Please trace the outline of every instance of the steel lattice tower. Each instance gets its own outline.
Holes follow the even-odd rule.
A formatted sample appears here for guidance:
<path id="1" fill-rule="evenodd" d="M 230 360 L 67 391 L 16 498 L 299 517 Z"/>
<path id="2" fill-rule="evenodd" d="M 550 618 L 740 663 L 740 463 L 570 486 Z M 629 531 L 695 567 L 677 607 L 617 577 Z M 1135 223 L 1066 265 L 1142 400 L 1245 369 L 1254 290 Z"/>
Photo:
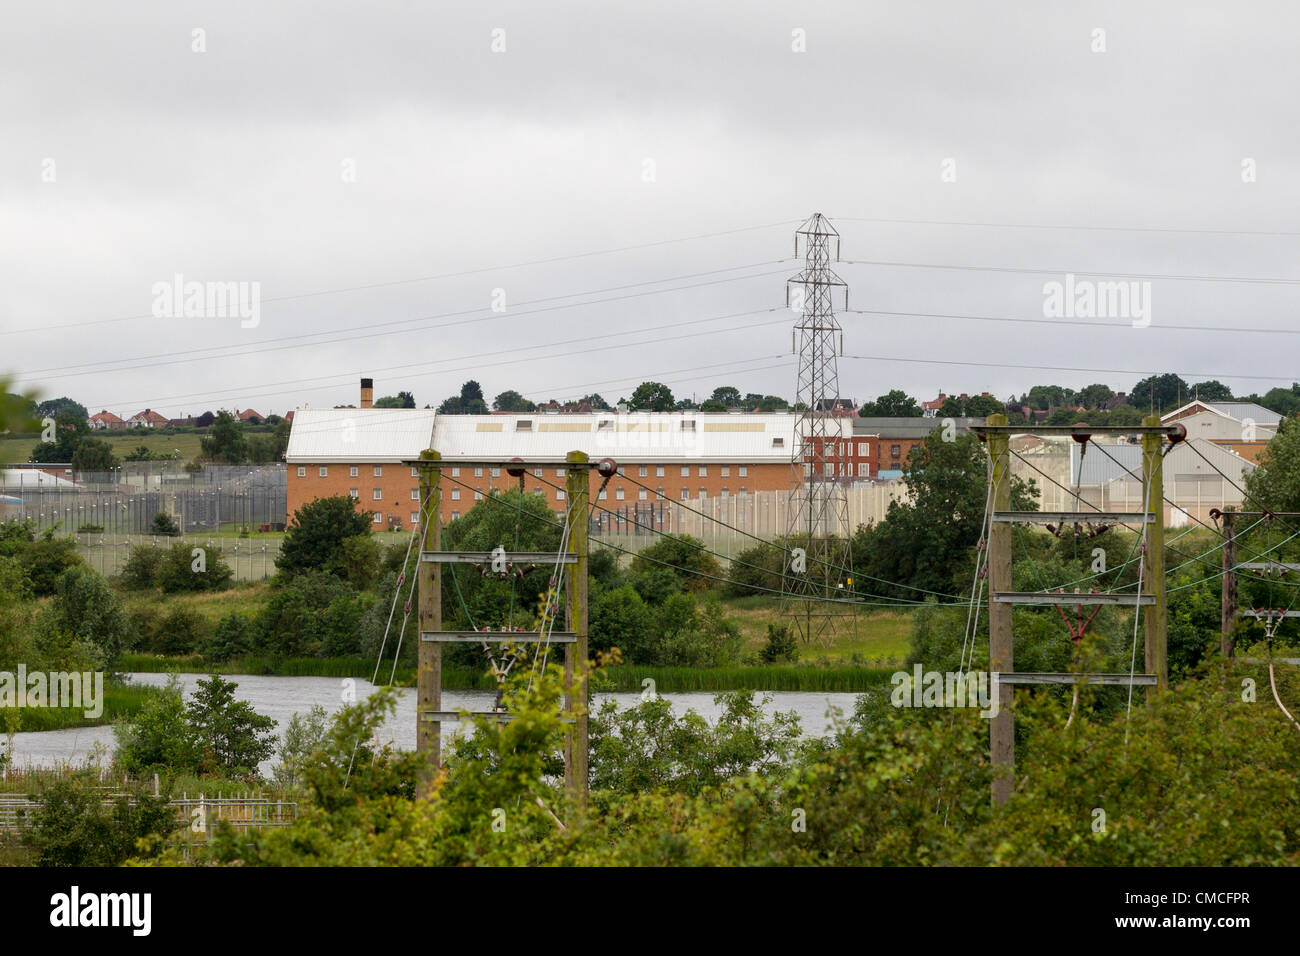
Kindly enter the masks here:
<path id="1" fill-rule="evenodd" d="M 802 224 L 795 234 L 795 256 L 804 245 L 805 268 L 787 281 L 787 303 L 800 315 L 794 327 L 798 358 L 796 405 L 798 417 L 795 424 L 787 509 L 787 547 L 791 550 L 783 582 L 785 610 L 801 643 L 829 643 L 839 628 L 852 620 L 850 547 L 845 444 L 853 435 L 844 433 L 845 419 L 838 414 L 839 390 L 837 357 L 842 346 L 842 329 L 834 314 L 832 298 L 837 289 L 843 289 L 847 309 L 847 286 L 830 267 L 833 241 L 835 259 L 839 260 L 839 234 L 819 212 Z M 804 549 L 805 559 L 800 563 L 798 548 Z"/>

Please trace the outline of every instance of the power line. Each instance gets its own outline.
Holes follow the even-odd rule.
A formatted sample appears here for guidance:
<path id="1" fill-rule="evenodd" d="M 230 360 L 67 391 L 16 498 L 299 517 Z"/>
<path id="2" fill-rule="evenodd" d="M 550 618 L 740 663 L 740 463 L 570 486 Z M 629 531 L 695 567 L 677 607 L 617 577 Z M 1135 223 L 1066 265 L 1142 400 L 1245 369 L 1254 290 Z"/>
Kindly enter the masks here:
<path id="1" fill-rule="evenodd" d="M 885 218 L 845 217 L 832 217 L 835 221 L 892 224 L 925 225 L 1033 230 L 1125 232 L 1139 233 L 1278 237 L 1295 238 L 1300 237 L 1300 232 L 1214 229 L 1196 228 L 1170 228 L 1045 224 L 997 222 Z"/>
<path id="2" fill-rule="evenodd" d="M 921 318 L 948 319 L 1025 324 L 1065 325 L 1123 330 L 1132 330 L 1136 328 L 1129 322 L 1117 323 L 1061 318 L 1018 318 L 998 316 L 883 310 L 849 309 L 848 312 L 859 314 Z M 1161 325 L 1157 327 L 1161 331 L 1179 331 L 1278 334 L 1300 334 L 1300 328 L 1280 328 L 1180 325 Z"/>
<path id="3" fill-rule="evenodd" d="M 28 376 L 62 368 L 81 368 L 91 365 L 121 365 L 116 368 L 97 368 L 81 372 L 69 372 L 45 377 L 50 378 L 77 377 L 83 375 L 128 371 L 178 364 L 189 364 L 197 352 L 235 349 L 210 358 L 227 358 L 249 354 L 260 354 L 292 348 L 303 348 L 361 339 L 374 339 L 374 330 L 393 326 L 428 322 L 438 318 L 469 317 L 435 325 L 392 331 L 390 335 L 426 331 L 485 321 L 503 319 L 667 293 L 779 274 L 779 270 L 673 287 L 522 311 L 495 312 L 481 307 L 414 318 L 367 324 L 365 328 L 354 333 L 320 341 L 302 343 L 297 340 L 328 334 L 323 332 L 308 333 L 265 340 L 244 348 L 219 346 L 139 357 L 145 359 L 180 355 L 185 357 L 170 361 L 130 365 L 124 363 L 138 360 L 107 360 L 75 366 L 54 367 L 23 373 Z M 528 305 L 608 292 L 748 268 L 757 266 L 739 266 L 690 275 L 528 300 L 518 304 Z M 294 342 L 294 345 L 270 345 L 277 342 Z"/>
<path id="4" fill-rule="evenodd" d="M 780 222 L 696 235 L 586 252 L 453 272 L 288 295 L 264 298 L 261 302 L 277 302 L 422 282 L 454 278 L 524 267 L 549 264 L 654 247 L 681 242 L 712 238 L 788 225 L 799 220 L 786 220 Z M 0 331 L 0 335 L 21 334 L 156 318 L 152 313 L 54 325 L 47 325 Z"/>
<path id="5" fill-rule="evenodd" d="M 1148 376 L 1152 374 L 1150 370 L 1141 370 L 1091 367 L 1052 366 L 1039 363 L 1031 364 L 998 363 L 891 356 L 843 354 L 843 358 L 873 361 L 918 364 L 949 365 L 957 366 L 1025 370 L 1080 372 L 1104 374 L 1121 374 L 1135 376 Z M 1279 382 L 1294 382 L 1294 376 L 1287 377 L 1216 372 L 1178 371 L 1173 374 L 1190 378 L 1255 380 Z"/>
<path id="6" fill-rule="evenodd" d="M 1253 277 L 1173 274 L 1127 273 L 1073 269 L 1050 269 L 909 262 L 874 260 L 837 260 L 843 264 L 864 265 L 885 267 L 914 268 L 1019 274 L 1036 274 L 1056 276 L 1071 275 L 1117 279 L 1219 282 L 1254 284 L 1300 285 L 1300 278 Z"/>

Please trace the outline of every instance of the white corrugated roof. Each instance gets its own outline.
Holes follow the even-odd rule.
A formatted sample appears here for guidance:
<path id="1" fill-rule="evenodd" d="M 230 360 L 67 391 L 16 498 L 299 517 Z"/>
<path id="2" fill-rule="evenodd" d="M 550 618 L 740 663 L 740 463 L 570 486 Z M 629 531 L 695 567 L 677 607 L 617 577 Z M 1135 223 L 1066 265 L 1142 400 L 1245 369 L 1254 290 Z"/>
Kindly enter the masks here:
<path id="1" fill-rule="evenodd" d="M 420 452 L 431 446 L 436 416 L 434 410 L 377 408 L 313 409 L 304 408 L 295 411 L 285 458 L 288 463 L 394 463 L 419 457 Z"/>
<path id="2" fill-rule="evenodd" d="M 669 462 L 678 460 L 756 463 L 789 461 L 797 416 L 789 414 L 663 413 L 595 413 L 588 414 L 438 415 L 433 445 L 445 459 L 506 460 L 510 458 L 562 459 L 569 451 L 580 450 L 595 458 L 610 457 L 621 462 Z"/>
<path id="3" fill-rule="evenodd" d="M 790 461 L 797 416 L 791 414 L 659 413 L 524 414 L 510 415 L 437 415 L 431 410 L 401 409 L 303 409 L 295 412 L 286 457 L 289 464 L 338 462 L 379 463 L 415 459 L 424 448 L 435 447 L 444 459 L 504 461 L 514 457 L 560 460 L 570 451 L 581 450 L 593 458 L 609 457 L 628 462 L 714 461 L 728 463 L 782 463 Z"/>

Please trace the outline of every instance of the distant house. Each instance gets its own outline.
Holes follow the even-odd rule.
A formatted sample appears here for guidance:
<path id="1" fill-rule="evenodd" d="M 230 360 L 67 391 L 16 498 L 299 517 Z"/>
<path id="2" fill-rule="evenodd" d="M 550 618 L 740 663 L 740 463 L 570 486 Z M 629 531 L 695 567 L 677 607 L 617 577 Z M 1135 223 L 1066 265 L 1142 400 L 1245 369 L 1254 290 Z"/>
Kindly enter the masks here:
<path id="1" fill-rule="evenodd" d="M 88 418 L 88 425 L 93 430 L 124 430 L 128 424 L 120 417 L 106 410 L 100 412 Z"/>
<path id="2" fill-rule="evenodd" d="M 137 428 L 146 427 L 150 428 L 165 427 L 168 423 L 168 419 L 156 411 L 147 408 L 128 419 L 125 424 L 129 428 Z"/>
<path id="3" fill-rule="evenodd" d="M 238 413 L 238 420 L 252 424 L 260 424 L 265 420 L 265 416 L 252 409 L 245 409 Z"/>
<path id="4" fill-rule="evenodd" d="M 937 416 L 938 411 L 942 408 L 948 397 L 945 393 L 940 392 L 934 401 L 922 401 L 923 416 L 932 418 Z"/>
<path id="5" fill-rule="evenodd" d="M 174 419 L 170 419 L 166 422 L 169 427 L 195 427 L 197 419 L 191 416 Z"/>

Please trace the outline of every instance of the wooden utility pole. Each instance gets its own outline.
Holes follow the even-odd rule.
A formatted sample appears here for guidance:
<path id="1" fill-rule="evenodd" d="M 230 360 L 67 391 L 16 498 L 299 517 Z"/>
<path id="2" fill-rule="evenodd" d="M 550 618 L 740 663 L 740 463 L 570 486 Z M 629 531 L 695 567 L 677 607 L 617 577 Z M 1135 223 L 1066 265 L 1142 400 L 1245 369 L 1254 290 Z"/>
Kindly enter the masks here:
<path id="1" fill-rule="evenodd" d="M 1165 583 L 1164 540 L 1163 453 L 1164 436 L 1158 432 L 1145 432 L 1143 436 L 1143 470 L 1146 486 L 1146 510 L 1155 517 L 1146 527 L 1146 543 L 1145 570 L 1142 588 L 1156 599 L 1145 610 L 1145 672 L 1157 676 L 1157 689 L 1165 689 L 1168 685 L 1167 658 L 1167 613 Z M 1159 416 L 1152 415 L 1144 418 L 1143 425 L 1158 428 L 1162 423 Z"/>
<path id="2" fill-rule="evenodd" d="M 423 552 L 440 551 L 442 526 L 441 515 L 441 468 L 436 465 L 420 465 L 419 470 L 422 508 L 419 551 L 417 555 L 418 625 L 419 633 L 440 631 L 442 627 L 441 586 L 441 563 L 422 560 Z M 428 755 L 427 762 L 422 768 L 418 784 L 419 795 L 426 795 L 440 765 L 440 742 L 441 722 L 426 719 L 425 715 L 441 712 L 442 648 L 440 643 L 425 641 L 422 637 L 418 642 L 417 675 L 417 752 Z M 437 462 L 441 456 L 434 449 L 425 449 L 420 456 L 420 462 Z"/>
<path id="3" fill-rule="evenodd" d="M 1237 580 L 1234 568 L 1236 563 L 1235 512 L 1230 508 L 1226 508 L 1221 511 L 1223 544 L 1222 548 L 1221 635 L 1221 652 L 1225 659 L 1231 660 L 1234 654 L 1235 644 L 1233 633 L 1236 617 L 1237 593 Z"/>
<path id="4" fill-rule="evenodd" d="M 999 683 L 998 715 L 990 720 L 990 745 L 993 770 L 992 799 L 995 806 L 1003 805 L 1011 796 L 1014 780 L 1014 722 L 1012 711 L 1014 689 L 1011 684 Z M 995 673 L 1014 671 L 1012 624 L 1013 605 L 989 601 L 990 650 L 989 671 Z M 990 527 L 987 560 L 990 593 L 1011 590 L 1011 525 L 994 521 Z M 1008 512 L 1011 506 L 1009 435 L 1003 431 L 987 434 L 987 449 L 992 462 L 993 511 Z M 1006 415 L 994 414 L 988 417 L 987 425 L 1006 426 Z"/>
<path id="5" fill-rule="evenodd" d="M 569 525 L 568 551 L 577 559 L 566 567 L 566 607 L 567 629 L 576 635 L 575 642 L 565 645 L 565 708 L 569 713 L 578 710 L 565 741 L 565 766 L 566 788 L 575 799 L 579 812 L 585 811 L 589 784 L 588 775 L 588 590 L 589 456 L 581 451 L 572 451 L 565 457 L 571 466 L 567 471 L 566 502 Z"/>

